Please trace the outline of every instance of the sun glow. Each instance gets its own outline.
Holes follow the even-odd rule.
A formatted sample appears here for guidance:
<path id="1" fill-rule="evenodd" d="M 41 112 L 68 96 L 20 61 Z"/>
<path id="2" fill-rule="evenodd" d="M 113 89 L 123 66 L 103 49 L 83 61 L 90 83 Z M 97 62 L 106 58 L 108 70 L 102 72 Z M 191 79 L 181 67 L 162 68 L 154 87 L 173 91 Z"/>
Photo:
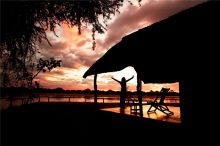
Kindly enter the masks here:
<path id="1" fill-rule="evenodd" d="M 136 83 L 137 77 L 136 78 L 137 74 L 133 67 L 127 67 L 122 70 L 117 72 L 112 73 L 113 77 L 119 80 L 121 80 L 122 77 L 125 77 L 127 79 L 132 78 L 130 77 L 134 76 L 134 78 L 128 82 L 131 83 Z"/>

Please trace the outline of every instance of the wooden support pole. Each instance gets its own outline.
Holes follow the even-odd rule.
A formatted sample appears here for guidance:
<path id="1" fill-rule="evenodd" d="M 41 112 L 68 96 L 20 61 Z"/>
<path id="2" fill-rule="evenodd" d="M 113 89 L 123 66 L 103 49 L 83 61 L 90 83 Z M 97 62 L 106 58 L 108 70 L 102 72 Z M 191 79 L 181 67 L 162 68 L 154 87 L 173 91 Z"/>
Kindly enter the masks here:
<path id="1" fill-rule="evenodd" d="M 97 74 L 95 74 L 94 77 L 94 104 L 97 105 Z"/>
<path id="2" fill-rule="evenodd" d="M 187 81 L 181 81 L 179 82 L 180 96 L 180 108 L 181 112 L 180 110 L 181 116 L 181 122 L 184 128 L 192 128 L 193 124 L 192 118 L 193 118 L 192 114 L 193 110 L 192 109 L 193 105 L 192 104 L 193 100 L 192 95 L 193 97 L 193 90 L 192 92 L 193 86 L 192 88 L 193 84 L 194 83 Z M 194 95 L 195 97 L 193 98 L 196 98 L 196 95 Z"/>
<path id="3" fill-rule="evenodd" d="M 139 105 L 140 113 L 140 117 L 143 117 L 143 111 L 142 98 L 142 85 L 141 80 L 138 76 L 137 74 L 137 89 L 138 97 Z"/>

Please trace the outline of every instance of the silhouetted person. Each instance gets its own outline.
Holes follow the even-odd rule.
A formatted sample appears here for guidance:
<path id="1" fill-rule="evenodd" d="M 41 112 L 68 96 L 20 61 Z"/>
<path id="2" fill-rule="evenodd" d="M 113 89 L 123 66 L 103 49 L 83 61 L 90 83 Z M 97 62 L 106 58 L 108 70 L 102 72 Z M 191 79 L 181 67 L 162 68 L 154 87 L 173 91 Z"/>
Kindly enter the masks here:
<path id="1" fill-rule="evenodd" d="M 127 84 L 126 83 L 135 77 L 133 76 L 127 80 L 126 80 L 124 76 L 121 80 L 121 81 L 118 80 L 112 77 L 112 79 L 118 82 L 119 84 L 120 82 L 121 87 L 120 102 L 120 107 L 123 108 L 125 107 L 125 100 L 127 92 Z"/>

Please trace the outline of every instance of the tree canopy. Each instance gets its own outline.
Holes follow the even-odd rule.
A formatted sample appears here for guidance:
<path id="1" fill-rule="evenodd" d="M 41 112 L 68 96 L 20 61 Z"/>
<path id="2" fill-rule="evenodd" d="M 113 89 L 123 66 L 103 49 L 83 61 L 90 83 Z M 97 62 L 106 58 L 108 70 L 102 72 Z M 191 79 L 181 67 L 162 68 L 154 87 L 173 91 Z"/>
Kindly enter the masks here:
<path id="1" fill-rule="evenodd" d="M 48 1 L 1 1 L 1 31 L 0 50 L 0 54 L 1 58 L 0 61 L 2 65 L 1 70 L 5 74 L 3 77 L 10 72 L 17 78 L 22 75 L 22 71 L 29 65 L 33 64 L 33 58 L 38 51 L 37 42 L 41 42 L 42 40 L 46 40 L 50 44 L 49 40 L 47 39 L 46 32 L 48 30 L 52 30 L 56 36 L 55 27 L 62 23 L 66 23 L 71 27 L 75 26 L 78 27 L 79 35 L 81 32 L 81 27 L 84 26 L 91 25 L 92 27 L 91 33 L 92 31 L 93 41 L 95 38 L 94 32 L 103 33 L 106 28 L 105 23 L 110 19 L 111 15 L 115 15 L 116 12 L 119 12 L 119 8 L 123 5 L 123 0 L 75 0 L 61 1 L 52 0 Z M 95 40 L 93 45 L 95 48 Z"/>
<path id="2" fill-rule="evenodd" d="M 1 1 L 1 21 L 2 25 L 1 40 L 1 44 L 6 45 L 9 47 L 17 46 L 18 47 L 24 43 L 28 43 L 32 48 L 36 41 L 39 41 L 43 39 L 47 39 L 45 31 L 49 29 L 53 31 L 56 26 L 63 22 L 67 23 L 70 26 L 77 26 L 80 32 L 82 25 L 91 24 L 94 32 L 103 33 L 105 28 L 100 20 L 101 15 L 104 23 L 109 19 L 111 14 L 115 14 L 115 13 L 123 3 L 123 0 L 83 0 L 59 1 L 52 0 L 48 1 Z"/>

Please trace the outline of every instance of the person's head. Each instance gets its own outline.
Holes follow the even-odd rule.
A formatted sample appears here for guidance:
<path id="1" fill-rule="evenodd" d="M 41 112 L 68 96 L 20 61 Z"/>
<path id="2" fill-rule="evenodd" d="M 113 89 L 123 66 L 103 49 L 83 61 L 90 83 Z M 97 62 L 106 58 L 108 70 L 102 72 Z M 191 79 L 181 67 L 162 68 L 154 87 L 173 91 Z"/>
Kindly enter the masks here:
<path id="1" fill-rule="evenodd" d="M 121 80 L 123 82 L 127 81 L 126 80 L 124 76 Z"/>

